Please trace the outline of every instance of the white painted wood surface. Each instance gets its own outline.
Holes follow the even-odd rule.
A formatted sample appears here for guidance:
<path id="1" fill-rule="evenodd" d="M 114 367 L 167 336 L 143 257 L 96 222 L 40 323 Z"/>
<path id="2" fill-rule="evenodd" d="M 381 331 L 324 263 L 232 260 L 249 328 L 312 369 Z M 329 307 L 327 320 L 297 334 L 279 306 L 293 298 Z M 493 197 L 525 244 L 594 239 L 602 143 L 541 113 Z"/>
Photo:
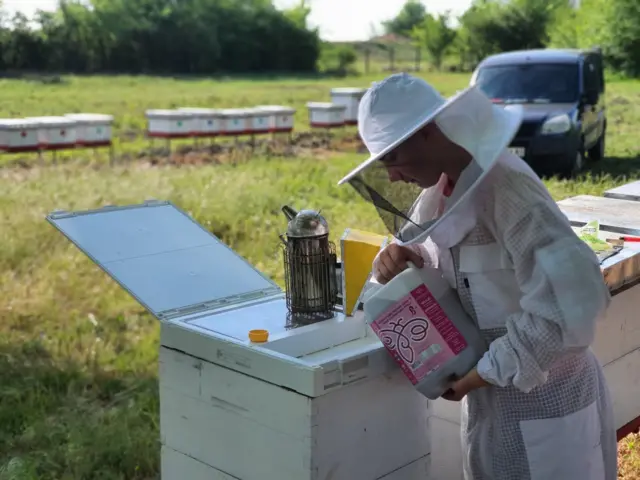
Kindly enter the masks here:
<path id="1" fill-rule="evenodd" d="M 605 197 L 634 201 L 640 201 L 640 180 L 605 191 L 604 194 Z"/>
<path id="2" fill-rule="evenodd" d="M 239 480 L 238 478 L 227 474 L 195 459 L 163 445 L 162 450 L 162 479 L 168 479 L 191 480 Z M 375 480 L 429 480 L 430 455 L 427 455 L 408 465 Z M 325 480 L 331 480 L 328 476 Z"/>
<path id="3" fill-rule="evenodd" d="M 640 235 L 640 209 L 638 203 L 633 201 L 585 195 L 581 195 L 574 197 L 565 199 L 557 203 L 561 210 L 573 225 L 579 226 L 583 225 L 592 220 L 598 220 L 600 223 L 600 228 L 612 232 L 633 235 Z"/>
<path id="4" fill-rule="evenodd" d="M 228 475 L 245 480 L 351 480 L 357 478 L 374 480 L 404 469 L 409 473 L 422 471 L 420 461 L 429 454 L 429 411 L 427 399 L 418 394 L 399 369 L 392 374 L 360 382 L 313 399 L 173 350 L 162 347 L 160 353 L 160 402 L 161 434 L 163 446 L 197 461 L 191 468 L 197 470 L 204 464 Z M 175 464 L 189 462 L 169 451 L 169 457 L 163 459 L 163 479 L 171 479 L 171 472 L 180 470 Z"/>

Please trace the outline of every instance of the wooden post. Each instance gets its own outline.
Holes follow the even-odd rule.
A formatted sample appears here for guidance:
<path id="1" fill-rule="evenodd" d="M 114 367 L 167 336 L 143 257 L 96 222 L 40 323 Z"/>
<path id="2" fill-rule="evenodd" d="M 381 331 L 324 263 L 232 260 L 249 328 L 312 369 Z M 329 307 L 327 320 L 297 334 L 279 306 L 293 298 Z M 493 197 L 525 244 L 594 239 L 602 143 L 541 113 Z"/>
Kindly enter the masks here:
<path id="1" fill-rule="evenodd" d="M 364 66 L 365 74 L 369 74 L 370 72 L 370 57 L 371 51 L 368 45 L 364 50 L 365 59 L 364 60 Z"/>

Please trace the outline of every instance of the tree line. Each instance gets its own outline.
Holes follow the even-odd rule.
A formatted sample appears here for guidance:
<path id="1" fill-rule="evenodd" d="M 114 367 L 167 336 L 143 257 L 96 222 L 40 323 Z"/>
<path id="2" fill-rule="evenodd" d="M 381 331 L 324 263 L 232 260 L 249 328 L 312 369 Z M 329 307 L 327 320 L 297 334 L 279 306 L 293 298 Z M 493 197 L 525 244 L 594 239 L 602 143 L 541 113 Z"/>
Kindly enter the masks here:
<path id="1" fill-rule="evenodd" d="M 428 53 L 431 63 L 439 69 L 444 61 L 452 58 L 463 69 L 471 68 L 488 55 L 505 51 L 548 47 L 571 48 L 601 48 L 608 67 L 626 75 L 640 76 L 640 0 L 475 0 L 469 9 L 458 18 L 455 26 L 449 13 L 434 15 L 429 13 L 423 3 L 418 0 L 408 0 L 398 15 L 383 24 L 386 32 L 410 38 Z"/>
<path id="2" fill-rule="evenodd" d="M 61 0 L 54 12 L 38 11 L 32 20 L 19 13 L 10 18 L 3 11 L 0 0 L 0 72 L 9 70 L 90 73 L 204 74 L 235 73 L 311 73 L 319 71 L 345 74 L 356 59 L 353 47 L 337 46 L 321 41 L 317 30 L 308 27 L 310 8 L 308 0 L 302 0 L 293 8 L 284 11 L 276 9 L 271 0 Z M 449 13 L 432 15 L 420 0 L 408 0 L 397 16 L 383 23 L 385 32 L 409 38 L 426 52 L 434 68 L 441 68 L 444 62 L 453 62 L 461 69 L 469 70 L 487 55 L 503 51 L 543 47 L 600 48 L 609 67 L 627 75 L 640 76 L 640 0 L 476 0 L 464 14 L 455 20 Z"/>
<path id="3" fill-rule="evenodd" d="M 269 0 L 66 0 L 61 0 L 55 12 L 38 11 L 32 20 L 19 13 L 10 18 L 5 14 L 0 17 L 0 70 L 21 70 L 90 73 L 105 72 L 193 74 L 275 72 L 315 72 L 321 44 L 317 31 L 307 28 L 306 21 L 309 11 L 305 3 L 286 11 L 277 10 Z"/>

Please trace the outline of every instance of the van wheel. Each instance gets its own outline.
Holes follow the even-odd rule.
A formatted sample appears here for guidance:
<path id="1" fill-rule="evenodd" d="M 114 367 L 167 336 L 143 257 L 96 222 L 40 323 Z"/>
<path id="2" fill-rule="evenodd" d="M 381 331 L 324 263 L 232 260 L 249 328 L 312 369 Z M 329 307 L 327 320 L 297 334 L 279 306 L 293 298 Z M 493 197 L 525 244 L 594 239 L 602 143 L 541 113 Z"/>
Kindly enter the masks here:
<path id="1" fill-rule="evenodd" d="M 565 179 L 570 179 L 574 178 L 581 173 L 584 167 L 584 156 L 583 149 L 581 148 L 577 150 L 571 163 L 564 168 L 561 177 Z"/>
<path id="2" fill-rule="evenodd" d="M 603 159 L 605 155 L 605 137 L 606 129 L 596 144 L 590 149 L 589 148 L 588 154 L 589 160 L 594 161 L 599 161 Z"/>

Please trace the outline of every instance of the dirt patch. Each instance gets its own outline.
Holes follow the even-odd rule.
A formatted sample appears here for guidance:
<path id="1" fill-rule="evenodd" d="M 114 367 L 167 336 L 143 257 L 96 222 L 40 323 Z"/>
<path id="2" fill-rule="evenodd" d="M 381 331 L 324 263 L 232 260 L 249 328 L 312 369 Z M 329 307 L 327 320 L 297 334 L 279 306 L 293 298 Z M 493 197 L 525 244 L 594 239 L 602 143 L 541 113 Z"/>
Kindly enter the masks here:
<path id="1" fill-rule="evenodd" d="M 170 151 L 166 148 L 150 148 L 139 153 L 137 158 L 148 162 L 152 165 L 175 165 L 234 164 L 247 161 L 256 156 L 270 158 L 307 158 L 312 157 L 316 159 L 330 158 L 336 154 L 349 152 L 356 153 L 365 153 L 366 149 L 357 135 L 341 136 L 306 132 L 291 136 L 273 137 L 266 139 L 261 139 L 214 142 L 205 141 L 192 145 L 182 145 Z"/>
<path id="2" fill-rule="evenodd" d="M 149 166 L 182 166 L 236 164 L 248 161 L 255 157 L 272 158 L 304 158 L 327 159 L 341 153 L 353 153 L 366 154 L 366 148 L 357 134 L 349 134 L 325 132 L 303 132 L 291 135 L 277 135 L 266 137 L 249 138 L 232 140 L 228 139 L 199 140 L 190 145 L 181 144 L 176 146 L 151 146 L 137 153 L 125 152 L 120 154 L 116 151 L 114 161 L 119 164 L 143 162 Z M 5 163 L 0 167 L 0 171 L 9 169 L 13 172 L 8 175 L 14 176 L 16 170 L 27 170 L 39 167 L 38 162 L 33 159 L 17 158 Z"/>

